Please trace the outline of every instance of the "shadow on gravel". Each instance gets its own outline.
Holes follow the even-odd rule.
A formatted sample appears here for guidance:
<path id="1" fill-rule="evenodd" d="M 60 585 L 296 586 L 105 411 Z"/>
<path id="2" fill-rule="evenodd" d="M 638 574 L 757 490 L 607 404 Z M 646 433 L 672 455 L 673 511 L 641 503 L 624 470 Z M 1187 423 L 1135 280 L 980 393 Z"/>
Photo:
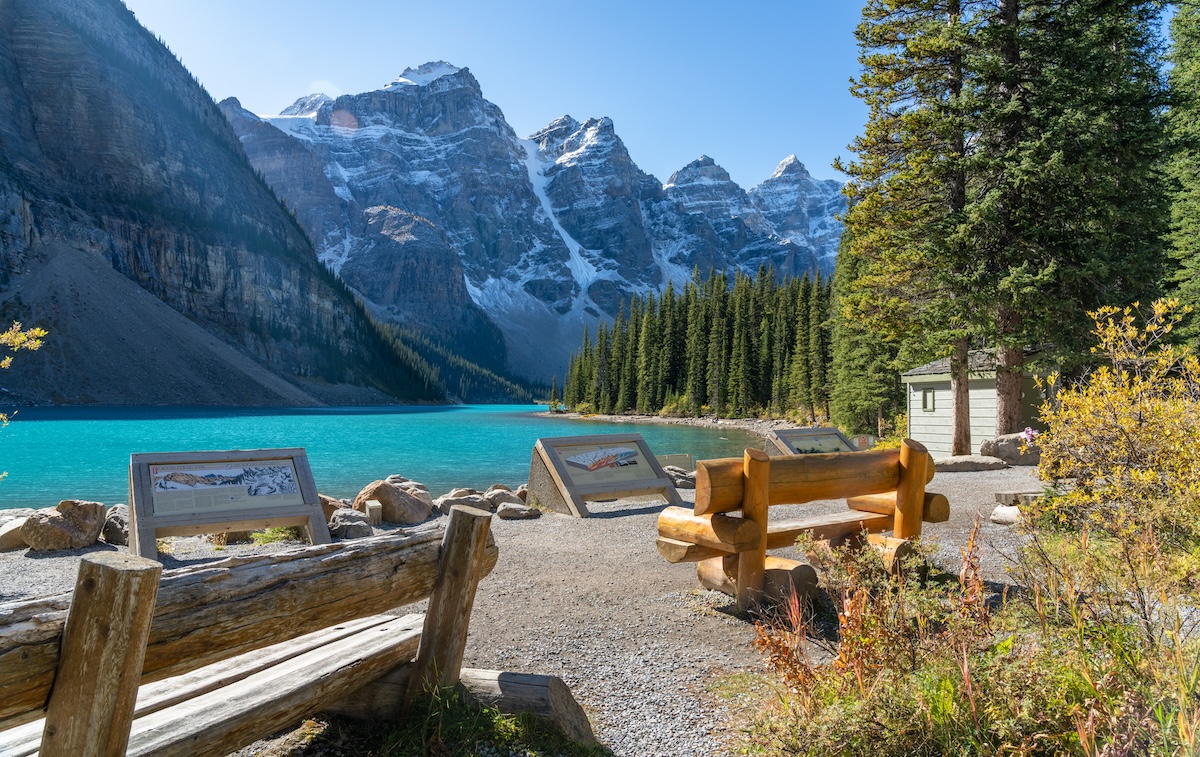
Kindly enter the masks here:
<path id="1" fill-rule="evenodd" d="M 667 505 L 665 504 L 656 504 L 656 505 L 638 508 L 589 513 L 591 519 L 610 519 L 622 517 L 660 513 Z"/>

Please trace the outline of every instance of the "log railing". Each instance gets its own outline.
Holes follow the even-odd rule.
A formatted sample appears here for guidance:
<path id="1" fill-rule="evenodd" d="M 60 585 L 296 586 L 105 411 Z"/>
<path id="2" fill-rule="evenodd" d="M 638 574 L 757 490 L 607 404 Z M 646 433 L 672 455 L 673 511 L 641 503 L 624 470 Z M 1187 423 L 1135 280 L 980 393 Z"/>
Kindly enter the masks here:
<path id="1" fill-rule="evenodd" d="M 696 562 L 698 577 L 704 586 L 736 595 L 739 608 L 747 609 L 773 587 L 793 585 L 798 578 L 815 581 L 815 572 L 798 562 L 767 556 L 767 550 L 791 546 L 799 535 L 807 533 L 819 540 L 839 541 L 864 531 L 872 535 L 891 530 L 892 540 L 872 539 L 885 554 L 896 555 L 899 543 L 920 536 L 922 522 L 941 522 L 949 518 L 949 504 L 944 496 L 923 491 L 935 472 L 931 458 L 922 444 L 907 438 L 898 449 L 845 453 L 812 454 L 770 458 L 761 450 L 747 449 L 742 457 L 697 462 L 696 497 L 694 508 L 666 507 L 660 515 L 658 549 L 669 562 Z M 770 524 L 769 507 L 833 499 L 846 499 L 848 512 Z"/>

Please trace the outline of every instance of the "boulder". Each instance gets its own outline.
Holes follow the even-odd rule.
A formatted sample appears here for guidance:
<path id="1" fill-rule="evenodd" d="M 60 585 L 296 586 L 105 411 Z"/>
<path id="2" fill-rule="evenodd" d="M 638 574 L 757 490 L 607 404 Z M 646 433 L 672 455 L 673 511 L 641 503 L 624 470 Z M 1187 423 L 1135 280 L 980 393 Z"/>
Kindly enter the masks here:
<path id="1" fill-rule="evenodd" d="M 501 483 L 496 483 L 489 487 L 485 492 L 485 496 L 491 495 L 495 491 L 505 491 L 510 492 L 513 490 L 509 487 Z"/>
<path id="2" fill-rule="evenodd" d="M 129 510 L 126 504 L 114 504 L 107 512 L 100 536 L 106 543 L 116 546 L 124 546 L 128 544 L 129 521 Z"/>
<path id="3" fill-rule="evenodd" d="M 455 505 L 462 505 L 482 510 L 487 511 L 492 509 L 491 503 L 483 496 L 479 494 L 471 494 L 455 497 L 452 492 L 437 499 L 434 504 L 435 509 L 440 513 L 444 515 L 449 513 L 451 507 Z"/>
<path id="4" fill-rule="evenodd" d="M 356 497 L 353 504 L 353 509 L 365 513 L 367 500 L 378 500 L 383 506 L 383 521 L 408 525 L 420 523 L 431 517 L 432 506 L 399 486 L 383 480 L 379 480 L 367 485 Z"/>
<path id="5" fill-rule="evenodd" d="M 14 551 L 24 549 L 28 546 L 25 541 L 21 533 L 21 529 L 26 519 L 27 518 L 18 518 L 6 522 L 0 526 L 0 552 Z"/>
<path id="6" fill-rule="evenodd" d="M 504 502 L 499 505 L 496 511 L 496 516 L 501 519 L 532 519 L 539 518 L 542 514 L 540 510 L 521 504 L 519 501 L 515 503 L 511 502 Z"/>
<path id="7" fill-rule="evenodd" d="M 410 481 L 399 484 L 401 488 L 413 496 L 425 502 L 432 509 L 434 505 L 433 499 L 427 488 L 422 484 L 415 482 Z"/>
<path id="8" fill-rule="evenodd" d="M 489 504 L 489 509 L 495 510 L 501 505 L 506 503 L 525 507 L 525 502 L 509 490 L 503 489 L 489 489 L 485 497 Z"/>
<path id="9" fill-rule="evenodd" d="M 1028 444 L 1024 433 L 1016 433 L 1001 436 L 983 441 L 980 448 L 981 454 L 998 458 L 1011 465 L 1026 466 L 1038 465 L 1040 458 L 1040 450 L 1033 444 Z M 1026 450 L 1022 453 L 1022 448 L 1027 446 Z"/>
<path id="10" fill-rule="evenodd" d="M 322 494 L 318 494 L 326 522 L 328 523 L 336 511 L 346 506 L 341 500 Z"/>
<path id="11" fill-rule="evenodd" d="M 695 489 L 695 471 L 688 471 L 678 466 L 668 465 L 662 468 L 671 480 L 676 489 Z"/>
<path id="12" fill-rule="evenodd" d="M 372 527 L 367 514 L 351 508 L 339 508 L 333 514 L 329 522 L 330 532 L 333 537 L 345 539 L 367 537 L 373 534 Z"/>
<path id="13" fill-rule="evenodd" d="M 408 482 L 408 479 L 401 475 L 397 474 L 391 474 L 385 479 L 388 483 L 399 484 L 403 483 Z"/>
<path id="14" fill-rule="evenodd" d="M 514 493 L 524 502 L 528 502 L 528 484 L 523 482 Z"/>
<path id="15" fill-rule="evenodd" d="M 482 494 L 478 490 L 471 488 L 457 488 L 450 491 L 446 496 L 458 498 L 459 497 L 463 497 Z"/>
<path id="16" fill-rule="evenodd" d="M 68 549 L 79 549 L 95 544 L 100 534 L 105 520 L 105 508 L 102 503 L 77 500 L 62 500 L 57 506 L 37 511 L 26 520 L 21 529 L 22 538 L 32 550 L 41 551 Z"/>
<path id="17" fill-rule="evenodd" d="M 1021 513 L 1019 507 L 1014 505 L 1013 506 L 999 505 L 993 511 L 990 517 L 992 523 L 1003 525 L 1015 525 L 1021 520 Z"/>
<path id="18" fill-rule="evenodd" d="M 998 458 L 980 455 L 959 455 L 935 460 L 935 472 L 966 472 L 996 470 L 1008 468 L 1009 464 Z"/>

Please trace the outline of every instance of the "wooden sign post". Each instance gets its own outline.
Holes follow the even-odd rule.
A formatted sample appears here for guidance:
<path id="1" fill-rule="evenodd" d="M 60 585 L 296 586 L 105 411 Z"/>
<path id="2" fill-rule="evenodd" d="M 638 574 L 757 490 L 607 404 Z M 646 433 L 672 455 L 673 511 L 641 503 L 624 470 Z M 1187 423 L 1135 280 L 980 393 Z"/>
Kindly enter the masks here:
<path id="1" fill-rule="evenodd" d="M 529 481 L 529 493 L 535 503 L 552 510 L 582 518 L 589 515 L 584 501 L 608 499 L 644 494 L 661 494 L 670 504 L 681 505 L 682 501 L 669 478 L 641 436 L 635 433 L 538 439 L 532 454 Z"/>
<path id="2" fill-rule="evenodd" d="M 154 559 L 157 554 L 156 539 L 161 536 L 190 535 L 290 526 L 303 526 L 312 544 L 330 543 L 331 539 L 305 452 L 302 448 L 281 449 L 132 454 L 130 460 L 130 553 Z"/>
<path id="3" fill-rule="evenodd" d="M 853 445 L 837 428 L 800 428 L 796 429 L 780 429 L 771 431 L 768 436 L 768 453 L 773 456 L 859 451 L 857 446 Z"/>

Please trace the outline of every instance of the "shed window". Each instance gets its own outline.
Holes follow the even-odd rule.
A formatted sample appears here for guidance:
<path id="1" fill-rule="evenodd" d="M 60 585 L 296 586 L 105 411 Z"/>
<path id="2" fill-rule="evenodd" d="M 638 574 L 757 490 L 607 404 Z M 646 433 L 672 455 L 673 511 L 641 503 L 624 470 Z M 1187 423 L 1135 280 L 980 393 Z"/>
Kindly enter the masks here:
<path id="1" fill-rule="evenodd" d="M 922 389 L 922 411 L 927 412 L 933 412 L 935 409 L 935 393 L 933 389 Z"/>

